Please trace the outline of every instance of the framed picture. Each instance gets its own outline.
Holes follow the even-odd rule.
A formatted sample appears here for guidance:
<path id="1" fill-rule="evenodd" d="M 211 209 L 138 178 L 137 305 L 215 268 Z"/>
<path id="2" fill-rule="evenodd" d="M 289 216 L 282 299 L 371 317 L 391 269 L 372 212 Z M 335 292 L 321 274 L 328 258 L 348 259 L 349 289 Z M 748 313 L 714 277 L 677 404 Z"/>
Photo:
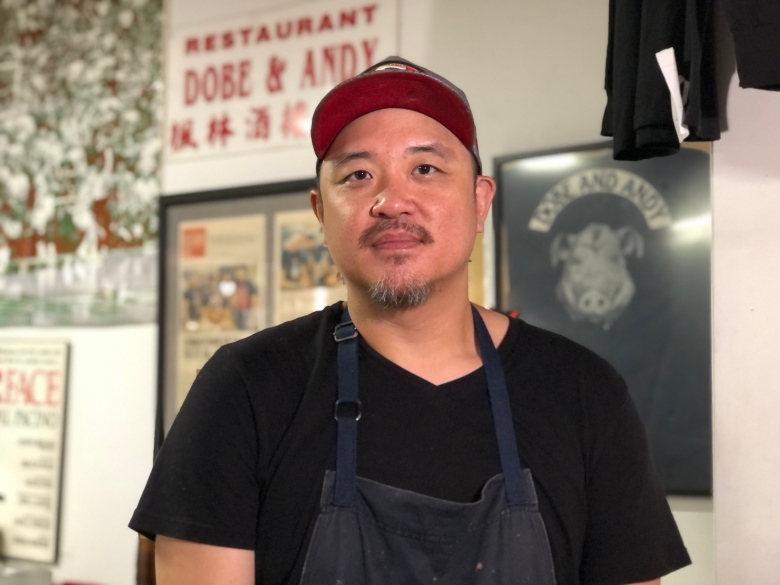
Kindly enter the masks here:
<path id="1" fill-rule="evenodd" d="M 306 314 L 346 298 L 346 290 L 323 242 L 319 224 L 310 206 L 309 194 L 315 183 L 313 179 L 283 183 L 162 197 L 160 201 L 160 291 L 158 385 L 158 414 L 155 447 L 159 447 L 199 370 L 221 345 L 238 340 L 262 329 Z"/>
<path id="2" fill-rule="evenodd" d="M 712 489 L 710 269 L 711 231 L 710 190 L 710 155 L 708 145 L 681 149 L 677 155 L 640 161 L 614 161 L 610 142 L 566 149 L 497 158 L 498 195 L 495 210 L 498 307 L 504 311 L 519 310 L 520 317 L 531 324 L 559 333 L 604 356 L 624 377 L 644 423 L 655 465 L 669 494 L 710 494 Z"/>
<path id="3" fill-rule="evenodd" d="M 4 558 L 51 564 L 57 562 L 64 462 L 65 425 L 67 413 L 69 346 L 66 341 L 43 339 L 17 339 L 0 339 L 0 567 Z"/>

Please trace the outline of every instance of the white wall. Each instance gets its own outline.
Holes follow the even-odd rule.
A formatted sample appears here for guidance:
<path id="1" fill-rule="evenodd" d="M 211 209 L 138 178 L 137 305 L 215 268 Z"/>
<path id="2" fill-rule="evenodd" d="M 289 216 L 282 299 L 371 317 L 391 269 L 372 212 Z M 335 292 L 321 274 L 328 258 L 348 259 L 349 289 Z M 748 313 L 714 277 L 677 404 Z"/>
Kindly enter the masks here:
<path id="1" fill-rule="evenodd" d="M 713 199 L 715 244 L 713 257 L 714 323 L 715 532 L 718 583 L 779 584 L 780 576 L 780 394 L 780 228 L 780 94 L 737 88 L 737 79 L 733 77 L 728 100 L 729 131 L 714 147 Z"/>

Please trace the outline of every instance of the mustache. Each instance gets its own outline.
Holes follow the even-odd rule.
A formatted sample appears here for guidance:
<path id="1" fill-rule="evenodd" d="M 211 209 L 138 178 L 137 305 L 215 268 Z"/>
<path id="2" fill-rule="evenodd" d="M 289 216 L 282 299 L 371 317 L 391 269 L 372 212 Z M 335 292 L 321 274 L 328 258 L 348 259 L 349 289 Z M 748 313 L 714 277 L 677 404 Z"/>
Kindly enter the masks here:
<path id="1" fill-rule="evenodd" d="M 362 232 L 358 241 L 359 247 L 364 248 L 370 247 L 373 241 L 381 234 L 387 231 L 393 230 L 398 231 L 403 230 L 418 239 L 424 244 L 429 244 L 434 242 L 433 237 L 427 229 L 417 224 L 408 221 L 396 219 L 382 219 Z"/>

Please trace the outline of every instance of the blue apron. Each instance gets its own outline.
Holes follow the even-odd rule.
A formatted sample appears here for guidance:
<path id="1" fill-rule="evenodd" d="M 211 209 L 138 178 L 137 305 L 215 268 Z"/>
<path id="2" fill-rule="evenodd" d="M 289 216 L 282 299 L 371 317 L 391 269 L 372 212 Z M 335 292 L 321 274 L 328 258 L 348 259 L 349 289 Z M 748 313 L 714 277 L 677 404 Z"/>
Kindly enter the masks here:
<path id="1" fill-rule="evenodd" d="M 346 309 L 334 332 L 338 348 L 338 398 L 336 402 L 337 436 L 336 471 L 326 471 L 320 499 L 321 509 L 311 539 L 302 574 L 301 585 L 403 585 L 420 583 L 442 585 L 555 585 L 554 567 L 545 528 L 539 512 L 531 472 L 520 463 L 502 364 L 484 323 L 477 311 L 472 307 L 473 319 L 486 377 L 502 472 L 487 481 L 477 502 L 456 503 L 381 484 L 356 475 L 357 423 L 360 417 L 360 402 L 358 398 L 358 334 Z"/>

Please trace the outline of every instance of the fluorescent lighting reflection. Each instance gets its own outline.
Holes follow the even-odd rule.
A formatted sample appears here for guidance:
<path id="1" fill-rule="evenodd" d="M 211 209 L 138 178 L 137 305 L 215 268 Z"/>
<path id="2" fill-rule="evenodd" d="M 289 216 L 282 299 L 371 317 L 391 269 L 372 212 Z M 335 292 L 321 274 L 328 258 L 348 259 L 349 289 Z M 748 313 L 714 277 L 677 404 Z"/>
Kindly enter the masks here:
<path id="1" fill-rule="evenodd" d="M 520 161 L 520 165 L 523 169 L 533 171 L 542 171 L 566 169 L 575 165 L 577 161 L 577 156 L 570 153 L 560 154 L 544 156 Z"/>
<path id="2" fill-rule="evenodd" d="M 682 219 L 672 224 L 671 229 L 674 234 L 674 241 L 679 245 L 706 243 L 711 240 L 711 214 L 705 214 L 703 215 Z"/>
<path id="3" fill-rule="evenodd" d="M 709 230 L 711 226 L 711 220 L 712 218 L 710 214 L 707 214 L 699 216 L 693 217 L 680 220 L 674 223 L 671 228 L 673 231 L 677 231 L 700 230 L 705 229 Z"/>

